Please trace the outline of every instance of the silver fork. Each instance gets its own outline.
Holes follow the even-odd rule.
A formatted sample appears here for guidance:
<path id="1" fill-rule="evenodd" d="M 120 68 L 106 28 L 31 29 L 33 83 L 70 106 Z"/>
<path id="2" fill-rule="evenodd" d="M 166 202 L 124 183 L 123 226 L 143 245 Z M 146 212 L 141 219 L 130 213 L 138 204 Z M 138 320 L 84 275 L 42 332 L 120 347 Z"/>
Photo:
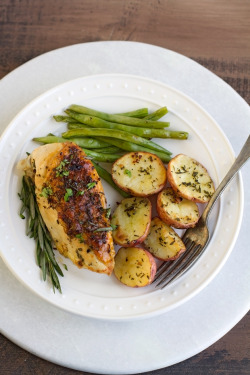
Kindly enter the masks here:
<path id="1" fill-rule="evenodd" d="M 177 260 L 170 262 L 164 262 L 157 271 L 156 276 L 153 282 L 159 281 L 158 282 L 155 287 L 161 287 L 161 289 L 180 276 L 190 268 L 200 257 L 206 248 L 210 240 L 210 236 L 207 224 L 208 217 L 218 198 L 235 175 L 249 158 L 250 156 L 250 135 L 247 140 L 234 163 L 216 190 L 206 207 L 197 224 L 194 228 L 189 228 L 183 235 L 182 239 L 186 247 L 186 251 Z"/>

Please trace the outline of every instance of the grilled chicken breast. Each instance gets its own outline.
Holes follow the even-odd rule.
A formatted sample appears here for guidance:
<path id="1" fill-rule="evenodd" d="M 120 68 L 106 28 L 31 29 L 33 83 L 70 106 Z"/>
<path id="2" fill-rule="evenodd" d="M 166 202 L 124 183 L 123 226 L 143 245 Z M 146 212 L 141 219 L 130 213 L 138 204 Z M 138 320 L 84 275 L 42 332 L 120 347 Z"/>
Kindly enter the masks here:
<path id="1" fill-rule="evenodd" d="M 115 254 L 109 220 L 106 207 L 106 200 L 100 179 L 92 163 L 86 156 L 82 149 L 72 142 L 43 145 L 37 148 L 31 154 L 23 163 L 24 172 L 34 178 L 37 200 L 42 217 L 50 232 L 56 247 L 62 255 L 69 258 L 76 266 L 100 273 L 111 274 L 114 267 L 114 258 Z"/>

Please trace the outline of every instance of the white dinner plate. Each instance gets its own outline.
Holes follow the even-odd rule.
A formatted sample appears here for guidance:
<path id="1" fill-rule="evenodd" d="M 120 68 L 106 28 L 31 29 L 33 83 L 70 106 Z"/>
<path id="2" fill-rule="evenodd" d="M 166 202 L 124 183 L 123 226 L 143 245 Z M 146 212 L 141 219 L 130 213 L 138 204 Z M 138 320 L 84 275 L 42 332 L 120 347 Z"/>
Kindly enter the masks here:
<path id="1" fill-rule="evenodd" d="M 152 111 L 166 105 L 169 111 L 164 119 L 170 122 L 170 129 L 188 131 L 189 139 L 185 141 L 175 140 L 157 140 L 158 143 L 171 150 L 173 154 L 184 153 L 200 161 L 208 170 L 217 186 L 233 162 L 235 158 L 227 138 L 211 116 L 199 105 L 181 92 L 160 82 L 137 76 L 118 74 L 105 74 L 78 78 L 56 87 L 36 98 L 17 115 L 7 128 L 1 139 L 0 146 L 0 221 L 1 255 L 4 261 L 13 274 L 30 289 L 48 302 L 67 311 L 86 317 L 114 320 L 122 320 L 153 316 L 165 312 L 178 306 L 202 290 L 220 270 L 231 252 L 238 234 L 241 222 L 243 209 L 243 195 L 241 178 L 238 176 L 225 191 L 210 220 L 212 239 L 205 253 L 199 260 L 185 275 L 163 290 L 156 290 L 153 285 L 142 288 L 129 288 L 118 282 L 113 275 L 109 277 L 78 269 L 68 260 L 56 253 L 57 259 L 60 264 L 66 263 L 68 270 L 64 272 L 64 278 L 60 278 L 62 293 L 53 293 L 50 283 L 41 281 L 41 273 L 35 262 L 35 243 L 25 235 L 25 223 L 18 215 L 20 201 L 17 194 L 20 189 L 21 177 L 16 168 L 17 162 L 38 145 L 32 141 L 32 137 L 45 135 L 50 132 L 59 134 L 66 129 L 66 125 L 57 123 L 53 120 L 52 115 L 61 114 L 66 107 L 73 103 L 80 104 L 108 112 L 123 112 L 146 106 Z M 113 211 L 121 197 L 103 181 L 108 203 Z"/>

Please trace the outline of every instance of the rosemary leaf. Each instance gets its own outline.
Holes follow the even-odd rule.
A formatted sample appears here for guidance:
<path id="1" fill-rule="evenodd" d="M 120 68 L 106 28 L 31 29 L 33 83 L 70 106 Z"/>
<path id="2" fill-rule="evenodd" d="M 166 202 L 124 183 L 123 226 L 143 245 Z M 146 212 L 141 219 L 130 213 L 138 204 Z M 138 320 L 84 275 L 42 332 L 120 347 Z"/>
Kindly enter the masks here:
<path id="1" fill-rule="evenodd" d="M 39 241 L 37 239 L 36 244 L 36 258 L 38 266 L 41 268 L 41 249 L 39 245 Z"/>
<path id="2" fill-rule="evenodd" d="M 36 219 L 34 222 L 33 231 L 35 240 L 38 236 L 38 222 Z"/>
<path id="3" fill-rule="evenodd" d="M 40 246 L 43 251 L 44 248 L 44 242 L 43 231 L 41 226 L 39 222 L 38 229 L 38 238 Z"/>
<path id="4" fill-rule="evenodd" d="M 26 217 L 22 214 L 24 214 L 26 210 L 26 207 L 24 203 L 23 203 L 19 212 L 19 214 L 22 219 Z M 21 197 L 20 198 L 21 200 Z"/>
<path id="5" fill-rule="evenodd" d="M 30 227 L 31 219 L 32 218 L 28 215 L 26 223 L 26 235 L 29 236 L 30 236 L 31 232 Z"/>
<path id="6" fill-rule="evenodd" d="M 96 229 L 95 231 L 94 229 L 94 233 L 97 232 L 108 231 L 112 231 L 113 229 L 113 227 L 109 226 L 111 227 L 104 227 L 100 228 L 102 227 Z"/>
<path id="7" fill-rule="evenodd" d="M 32 219 L 35 219 L 35 206 L 34 197 L 31 193 L 30 196 L 30 214 Z"/>
<path id="8" fill-rule="evenodd" d="M 38 217 L 38 221 L 41 226 L 43 231 L 46 232 L 46 227 L 42 218 L 41 214 L 39 212 Z"/>
<path id="9" fill-rule="evenodd" d="M 43 250 L 41 253 L 41 265 L 43 280 L 46 281 L 46 264 L 45 253 Z"/>
<path id="10" fill-rule="evenodd" d="M 45 250 L 47 253 L 49 257 L 53 264 L 56 263 L 54 255 L 51 244 L 49 243 L 47 238 L 45 238 L 44 241 L 45 246 Z"/>
<path id="11" fill-rule="evenodd" d="M 62 293 L 60 283 L 57 275 L 53 268 L 51 268 L 50 275 L 53 282 L 53 288 L 56 287 L 60 292 L 61 293 Z"/>
<path id="12" fill-rule="evenodd" d="M 62 271 L 60 267 L 56 261 L 52 248 L 52 247 L 48 241 L 46 240 L 44 241 L 45 245 L 45 250 L 56 271 L 62 276 L 64 276 Z"/>
<path id="13" fill-rule="evenodd" d="M 64 275 L 59 265 L 58 264 L 57 262 L 55 266 L 54 264 L 54 269 L 56 270 L 59 275 L 63 277 Z"/>

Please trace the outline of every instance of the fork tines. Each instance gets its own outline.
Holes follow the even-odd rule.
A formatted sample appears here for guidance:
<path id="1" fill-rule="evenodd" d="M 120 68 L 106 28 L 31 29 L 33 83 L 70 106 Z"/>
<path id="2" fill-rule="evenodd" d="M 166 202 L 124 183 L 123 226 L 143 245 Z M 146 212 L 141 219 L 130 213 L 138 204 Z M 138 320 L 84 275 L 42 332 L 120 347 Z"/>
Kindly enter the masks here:
<path id="1" fill-rule="evenodd" d="M 155 283 L 157 281 L 156 287 L 161 287 L 161 289 L 168 285 L 172 281 L 178 277 L 180 277 L 183 273 L 187 271 L 190 266 L 194 264 L 194 262 L 198 259 L 201 252 L 204 248 L 200 245 L 198 245 L 190 240 L 186 239 L 183 241 L 186 247 L 186 251 L 177 259 L 171 262 L 166 262 L 161 265 L 157 271 L 156 276 L 153 282 Z"/>

